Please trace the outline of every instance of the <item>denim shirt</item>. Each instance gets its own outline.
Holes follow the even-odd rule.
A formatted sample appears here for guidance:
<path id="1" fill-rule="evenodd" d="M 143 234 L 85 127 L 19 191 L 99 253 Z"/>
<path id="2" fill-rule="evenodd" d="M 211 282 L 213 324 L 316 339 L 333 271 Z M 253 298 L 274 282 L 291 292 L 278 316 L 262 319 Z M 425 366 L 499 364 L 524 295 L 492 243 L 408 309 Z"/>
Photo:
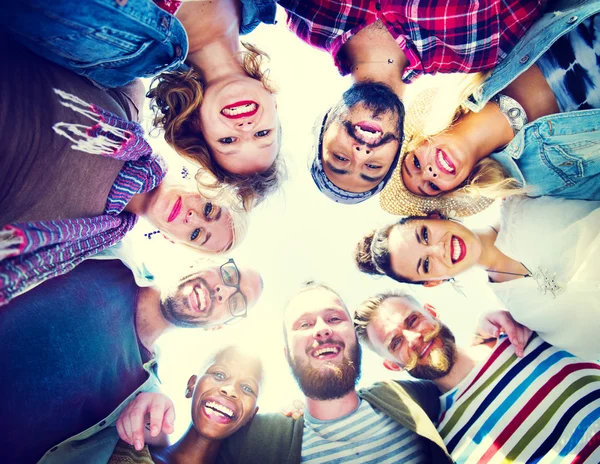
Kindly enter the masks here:
<path id="1" fill-rule="evenodd" d="M 14 38 L 36 53 L 105 87 L 120 87 L 139 77 L 152 77 L 163 72 L 177 69 L 183 64 L 188 52 L 188 41 L 186 32 L 180 21 L 157 6 L 150 0 L 87 0 L 84 7 L 79 0 L 50 1 L 46 0 L 25 0 L 21 2 L 3 2 L 0 6 L 0 22 Z M 250 32 L 262 22 L 273 24 L 275 20 L 276 5 L 274 0 L 241 0 L 242 6 L 240 33 L 245 34 Z"/>
<path id="2" fill-rule="evenodd" d="M 159 391 L 160 381 L 156 375 L 157 361 L 153 359 L 144 364 L 144 370 L 149 374 L 149 378 L 135 391 L 128 397 L 106 418 L 84 431 L 64 441 L 50 449 L 38 462 L 38 464 L 77 464 L 81 463 L 92 464 L 105 464 L 110 458 L 119 439 L 115 424 L 121 413 L 128 403 L 135 398 L 141 392 Z"/>
<path id="3" fill-rule="evenodd" d="M 549 195 L 575 199 L 600 200 L 600 109 L 548 115 L 526 124 L 510 143 L 501 151 L 493 153 L 490 157 L 500 163 L 509 174 L 527 188 L 526 194 L 530 196 Z M 489 100 L 525 71 L 563 35 L 569 32 L 584 20 L 600 11 L 600 1 L 562 0 L 548 5 L 548 12 L 536 22 L 513 50 L 494 70 L 486 81 L 481 84 L 465 103 L 473 111 L 480 111 Z"/>

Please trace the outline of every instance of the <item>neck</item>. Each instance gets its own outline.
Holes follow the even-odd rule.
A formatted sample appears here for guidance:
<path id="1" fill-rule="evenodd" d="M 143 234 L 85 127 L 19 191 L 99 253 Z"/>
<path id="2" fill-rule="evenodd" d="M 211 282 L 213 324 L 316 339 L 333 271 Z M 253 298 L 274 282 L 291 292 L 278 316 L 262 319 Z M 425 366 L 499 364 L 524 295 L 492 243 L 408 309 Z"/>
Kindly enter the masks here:
<path id="1" fill-rule="evenodd" d="M 502 254 L 495 245 L 495 241 L 497 236 L 495 231 L 490 227 L 478 230 L 474 230 L 475 235 L 479 238 L 482 246 L 482 250 L 477 265 L 485 269 L 493 268 L 501 259 Z"/>
<path id="2" fill-rule="evenodd" d="M 475 232 L 482 244 L 482 252 L 477 264 L 485 269 L 495 282 L 501 282 L 521 278 L 529 272 L 519 261 L 511 258 L 500 251 L 495 245 L 497 234 L 491 227 Z"/>
<path id="3" fill-rule="evenodd" d="M 138 336 L 143 345 L 150 351 L 154 351 L 154 346 L 158 338 L 169 330 L 173 328 L 172 324 L 166 320 L 162 314 L 160 307 L 160 293 L 157 289 L 150 287 L 140 287 L 136 316 L 136 325 Z"/>
<path id="4" fill-rule="evenodd" d="M 324 401 L 312 399 L 307 397 L 305 398 L 307 410 L 311 416 L 319 420 L 333 420 L 344 416 L 352 412 L 357 408 L 359 401 L 356 391 L 353 389 L 353 390 L 340 398 Z"/>
<path id="5" fill-rule="evenodd" d="M 160 186 L 148 192 L 137 194 L 135 194 L 127 204 L 124 209 L 126 211 L 134 214 L 138 216 L 142 217 L 146 216 L 150 206 L 154 198 L 157 193 Z"/>
<path id="6" fill-rule="evenodd" d="M 232 77 L 247 76 L 238 58 L 239 48 L 239 42 L 237 39 L 235 44 L 228 41 L 217 41 L 208 44 L 194 52 L 188 53 L 187 62 L 197 70 L 202 75 L 204 82 L 207 87 L 217 82 Z"/>
<path id="7" fill-rule="evenodd" d="M 179 441 L 169 447 L 166 451 L 169 456 L 169 462 L 176 464 L 186 464 L 192 462 L 196 462 L 206 464 L 216 464 L 222 441 L 211 440 L 199 434 L 191 424 L 189 429 Z"/>
<path id="8" fill-rule="evenodd" d="M 434 382 L 443 393 L 447 392 L 457 386 L 471 371 L 475 366 L 476 362 L 466 351 L 459 347 L 457 347 L 457 351 L 455 361 L 449 373 L 444 377 L 434 380 Z"/>
<path id="9" fill-rule="evenodd" d="M 466 151 L 473 154 L 473 165 L 509 143 L 514 138 L 514 133 L 507 120 L 506 117 L 495 103 L 489 103 L 479 112 L 470 112 L 459 121 L 451 130 L 454 135 L 458 136 L 464 146 L 470 148 Z M 485 131 L 473 129 L 482 127 L 486 127 Z"/>

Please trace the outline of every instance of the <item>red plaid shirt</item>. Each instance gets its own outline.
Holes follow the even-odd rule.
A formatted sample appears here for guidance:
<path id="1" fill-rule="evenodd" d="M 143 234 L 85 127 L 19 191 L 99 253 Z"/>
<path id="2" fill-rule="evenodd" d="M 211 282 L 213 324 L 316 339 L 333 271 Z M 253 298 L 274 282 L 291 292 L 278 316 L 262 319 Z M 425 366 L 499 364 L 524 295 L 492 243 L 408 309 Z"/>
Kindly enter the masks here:
<path id="1" fill-rule="evenodd" d="M 467 73 L 491 69 L 506 56 L 536 19 L 541 16 L 543 7 L 547 0 L 329 0 L 279 0 L 278 2 L 288 13 L 287 24 L 289 29 L 310 45 L 327 51 L 332 55 L 341 74 L 349 74 L 351 64 L 338 58 L 339 51 L 347 40 L 364 28 L 378 20 L 382 22 L 403 51 L 409 61 L 402 78 L 404 82 L 409 83 L 421 74 L 462 72 Z"/>

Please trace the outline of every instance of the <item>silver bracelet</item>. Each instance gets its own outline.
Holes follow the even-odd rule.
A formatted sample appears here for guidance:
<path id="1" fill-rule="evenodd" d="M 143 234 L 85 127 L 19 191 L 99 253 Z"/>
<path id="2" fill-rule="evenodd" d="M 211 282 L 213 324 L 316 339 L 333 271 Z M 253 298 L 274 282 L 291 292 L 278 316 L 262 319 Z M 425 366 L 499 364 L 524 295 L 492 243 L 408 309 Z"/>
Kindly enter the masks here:
<path id="1" fill-rule="evenodd" d="M 507 119 L 511 128 L 512 128 L 515 136 L 524 125 L 528 123 L 528 119 L 524 108 L 514 99 L 508 96 L 498 93 L 489 100 L 496 104 Z"/>

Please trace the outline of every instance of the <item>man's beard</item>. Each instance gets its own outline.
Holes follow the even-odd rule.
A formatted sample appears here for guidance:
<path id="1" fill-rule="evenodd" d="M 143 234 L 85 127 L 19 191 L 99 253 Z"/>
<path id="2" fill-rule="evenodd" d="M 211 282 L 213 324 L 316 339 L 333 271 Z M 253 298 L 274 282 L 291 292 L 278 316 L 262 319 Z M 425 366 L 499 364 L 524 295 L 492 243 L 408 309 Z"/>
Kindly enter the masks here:
<path id="1" fill-rule="evenodd" d="M 169 322 L 175 326 L 182 328 L 194 328 L 206 326 L 210 319 L 213 309 L 214 301 L 211 301 L 211 307 L 204 315 L 202 319 L 187 312 L 192 308 L 189 308 L 187 299 L 183 298 L 181 290 L 183 286 L 192 281 L 200 281 L 205 288 L 210 289 L 206 280 L 199 276 L 184 280 L 180 283 L 175 291 L 170 293 L 164 297 L 161 296 L 160 307 L 163 317 Z M 211 294 L 211 300 L 215 298 Z"/>
<path id="2" fill-rule="evenodd" d="M 316 368 L 308 365 L 308 362 L 301 363 L 291 358 L 289 347 L 286 351 L 286 356 L 294 377 L 303 393 L 308 397 L 315 400 L 325 401 L 340 398 L 354 389 L 360 377 L 361 351 L 361 347 L 357 341 L 350 351 L 348 359 L 345 355 L 340 365 L 322 365 Z M 329 339 L 320 344 L 331 343 Z"/>
<path id="3" fill-rule="evenodd" d="M 340 101 L 332 108 L 330 117 L 328 123 L 336 119 L 341 121 L 341 116 L 346 110 L 360 104 L 365 108 L 373 112 L 373 117 L 376 118 L 384 114 L 388 113 L 396 119 L 397 125 L 396 133 L 392 135 L 400 140 L 403 133 L 403 127 L 405 111 L 403 103 L 391 89 L 391 88 L 381 83 L 365 82 L 355 84 L 345 91 Z"/>
<path id="4" fill-rule="evenodd" d="M 456 354 L 456 350 L 455 337 L 447 326 L 441 322 L 437 322 L 437 327 L 430 333 L 424 336 L 424 341 L 430 341 L 439 338 L 442 342 L 442 348 L 433 347 L 428 354 L 427 364 L 423 365 L 418 364 L 419 359 L 417 353 L 411 351 L 411 357 L 405 368 L 411 376 L 420 379 L 435 380 L 447 375 L 454 365 Z"/>

